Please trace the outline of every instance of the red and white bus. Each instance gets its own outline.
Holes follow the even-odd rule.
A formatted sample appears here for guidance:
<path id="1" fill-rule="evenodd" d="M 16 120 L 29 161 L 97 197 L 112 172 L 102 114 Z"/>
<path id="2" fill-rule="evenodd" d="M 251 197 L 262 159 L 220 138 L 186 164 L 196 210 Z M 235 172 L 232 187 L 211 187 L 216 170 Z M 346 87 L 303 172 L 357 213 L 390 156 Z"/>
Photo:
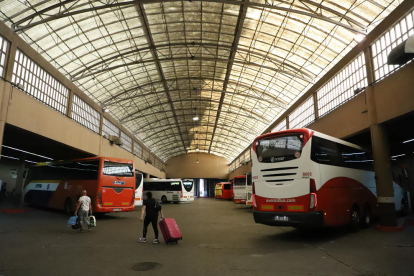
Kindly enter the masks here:
<path id="1" fill-rule="evenodd" d="M 293 129 L 264 135 L 256 138 L 253 143 L 252 150 L 252 171 L 254 211 L 254 218 L 256 223 L 278 226 L 337 226 L 349 224 L 354 230 L 358 229 L 359 225 L 365 226 L 369 225 L 371 218 L 377 215 L 377 200 L 376 185 L 374 177 L 372 153 L 358 146 L 336 138 L 308 129 Z M 403 189 L 394 182 L 394 198 L 396 210 L 400 211 L 403 200 Z"/>
<path id="2" fill-rule="evenodd" d="M 133 161 L 115 158 L 105 157 L 94 157 L 69 161 L 49 162 L 36 165 L 30 168 L 26 176 L 23 199 L 25 204 L 65 210 L 69 214 L 73 214 L 78 199 L 81 195 L 82 190 L 86 190 L 88 195 L 92 201 L 93 213 L 102 213 L 128 211 L 134 211 L 135 187 L 135 171 Z"/>
<path id="3" fill-rule="evenodd" d="M 233 180 L 233 193 L 234 197 L 233 199 L 234 203 L 241 203 L 245 204 L 246 202 L 246 175 L 241 175 L 239 176 L 235 176 Z"/>
<path id="4" fill-rule="evenodd" d="M 233 198 L 233 183 L 229 182 L 225 182 L 221 183 L 217 183 L 215 187 L 215 198 L 218 199 L 225 199 L 232 200 Z"/>

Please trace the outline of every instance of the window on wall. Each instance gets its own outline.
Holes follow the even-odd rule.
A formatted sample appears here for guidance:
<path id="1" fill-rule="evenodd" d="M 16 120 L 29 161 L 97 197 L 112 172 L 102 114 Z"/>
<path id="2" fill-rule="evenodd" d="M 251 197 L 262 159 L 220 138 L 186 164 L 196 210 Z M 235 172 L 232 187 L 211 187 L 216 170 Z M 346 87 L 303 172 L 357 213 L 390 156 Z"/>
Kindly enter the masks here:
<path id="1" fill-rule="evenodd" d="M 235 165 L 235 169 L 239 168 L 240 166 L 240 159 L 238 158 L 237 157 Z"/>
<path id="2" fill-rule="evenodd" d="M 143 149 L 142 159 L 146 161 L 149 160 L 149 151 L 147 149 Z"/>
<path id="3" fill-rule="evenodd" d="M 286 119 L 283 119 L 282 121 L 271 130 L 271 132 L 276 132 L 284 130 L 286 130 Z"/>
<path id="4" fill-rule="evenodd" d="M 414 20 L 414 11 L 411 11 L 410 13 L 397 23 L 391 28 L 371 46 L 373 58 L 374 70 L 375 76 L 375 80 L 379 80 L 383 78 L 391 73 L 395 70 L 402 66 L 396 65 L 387 65 L 387 60 L 388 56 L 392 49 L 393 49 L 404 41 L 410 36 L 414 34 L 414 28 L 413 30 Z"/>
<path id="5" fill-rule="evenodd" d="M 138 143 L 134 141 L 134 155 L 135 155 L 140 158 L 142 158 L 142 146 Z"/>
<path id="6" fill-rule="evenodd" d="M 47 105 L 64 114 L 66 114 L 68 101 L 69 90 L 31 59 L 18 49 L 16 52 L 15 61 L 13 69 L 12 80 L 13 83 L 22 85 L 25 92 Z"/>
<path id="7" fill-rule="evenodd" d="M 299 128 L 303 127 L 311 123 L 315 119 L 314 108 L 314 103 L 313 96 L 309 98 L 296 109 L 289 115 L 289 125 L 290 129 Z"/>
<path id="8" fill-rule="evenodd" d="M 126 134 L 123 132 L 121 132 L 121 136 L 122 148 L 124 148 L 126 150 L 130 152 L 132 152 L 132 138 L 131 138 Z"/>
<path id="9" fill-rule="evenodd" d="M 244 154 L 244 158 L 245 162 L 249 162 L 251 160 L 250 153 L 250 148 L 246 150 Z"/>
<path id="10" fill-rule="evenodd" d="M 4 77 L 5 70 L 4 70 L 6 63 L 7 52 L 9 43 L 8 42 L 8 41 L 1 36 L 0 37 L 0 77 Z"/>
<path id="11" fill-rule="evenodd" d="M 365 88 L 368 84 L 366 72 L 367 73 L 364 53 L 362 53 L 336 75 L 317 92 L 317 96 L 319 115 L 320 117 L 328 113 L 333 109 L 344 103 L 355 96 L 355 90 Z"/>
<path id="12" fill-rule="evenodd" d="M 109 119 L 104 118 L 103 121 L 102 131 L 102 135 L 108 137 L 108 135 L 111 135 L 119 137 L 119 128 L 117 127 L 108 120 Z"/>
<path id="13" fill-rule="evenodd" d="M 99 133 L 100 113 L 98 112 L 93 108 L 81 99 L 76 95 L 73 95 L 73 98 L 71 110 L 71 118 L 75 121 L 83 125 L 96 133 Z"/>

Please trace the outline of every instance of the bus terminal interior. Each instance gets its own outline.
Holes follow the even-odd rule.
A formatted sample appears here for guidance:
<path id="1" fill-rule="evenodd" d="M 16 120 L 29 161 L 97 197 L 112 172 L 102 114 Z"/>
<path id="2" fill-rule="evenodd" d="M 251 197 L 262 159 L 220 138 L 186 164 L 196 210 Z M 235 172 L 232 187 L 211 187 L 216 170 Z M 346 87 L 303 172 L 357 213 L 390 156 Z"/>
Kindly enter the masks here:
<path id="1" fill-rule="evenodd" d="M 43 1 L 2 0 L 0 8 L 0 276 L 23 275 L 339 275 L 371 276 L 414 276 L 414 0 L 212 0 L 200 1 L 124 0 L 112 1 L 78 0 Z M 166 221 L 159 213 L 157 221 L 159 244 L 150 223 L 147 234 L 143 233 L 151 204 L 147 192 L 159 203 Z M 96 217 L 96 227 L 73 229 L 67 224 L 70 217 L 85 210 Z M 163 226 L 170 217 L 176 220 L 181 236 L 169 240 Z M 90 200 L 90 209 L 79 200 L 84 189 Z"/>

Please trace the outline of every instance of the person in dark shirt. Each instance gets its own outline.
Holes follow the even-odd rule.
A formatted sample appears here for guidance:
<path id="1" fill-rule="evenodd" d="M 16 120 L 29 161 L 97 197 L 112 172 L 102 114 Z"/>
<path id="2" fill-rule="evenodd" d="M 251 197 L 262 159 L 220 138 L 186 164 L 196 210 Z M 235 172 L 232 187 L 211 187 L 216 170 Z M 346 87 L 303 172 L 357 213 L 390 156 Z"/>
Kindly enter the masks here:
<path id="1" fill-rule="evenodd" d="M 152 223 L 152 226 L 154 230 L 155 238 L 153 242 L 154 243 L 159 243 L 158 236 L 158 230 L 157 226 L 158 216 L 158 212 L 162 213 L 161 214 L 161 219 L 163 219 L 163 212 L 161 207 L 152 196 L 152 192 L 147 192 L 146 195 L 147 195 L 147 199 L 143 201 L 143 206 L 141 214 L 141 221 L 144 221 L 143 236 L 138 240 L 141 242 L 146 242 L 146 239 L 147 229 L 150 223 Z M 145 216 L 145 220 L 144 217 L 144 213 L 146 213 Z M 158 209 L 157 207 L 158 204 Z"/>

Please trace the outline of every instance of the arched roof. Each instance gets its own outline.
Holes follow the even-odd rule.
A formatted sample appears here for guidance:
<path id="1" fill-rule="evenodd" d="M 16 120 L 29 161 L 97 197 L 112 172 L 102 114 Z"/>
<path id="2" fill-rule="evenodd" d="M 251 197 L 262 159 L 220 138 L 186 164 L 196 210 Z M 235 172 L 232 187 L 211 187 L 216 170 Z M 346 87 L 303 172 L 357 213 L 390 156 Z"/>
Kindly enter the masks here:
<path id="1" fill-rule="evenodd" d="M 109 108 L 111 114 L 164 160 L 188 152 L 200 151 L 220 155 L 231 161 L 258 135 L 348 52 L 356 45 L 354 38 L 357 34 L 366 34 L 394 9 L 401 2 L 392 0 L 316 0 L 160 1 L 121 0 L 115 1 L 69 0 L 5 0 L 0 3 L 0 18 L 28 43 L 95 101 Z M 200 121 L 192 121 L 195 115 L 199 115 Z"/>

